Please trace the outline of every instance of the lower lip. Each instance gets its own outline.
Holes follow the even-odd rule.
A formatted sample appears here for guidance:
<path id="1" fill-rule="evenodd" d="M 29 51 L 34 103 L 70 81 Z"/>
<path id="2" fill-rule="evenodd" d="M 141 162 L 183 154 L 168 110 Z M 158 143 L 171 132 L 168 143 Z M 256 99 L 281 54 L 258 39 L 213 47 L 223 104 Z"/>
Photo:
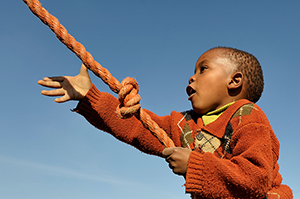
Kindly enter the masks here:
<path id="1" fill-rule="evenodd" d="M 188 98 L 188 100 L 191 100 L 195 93 L 191 94 Z"/>

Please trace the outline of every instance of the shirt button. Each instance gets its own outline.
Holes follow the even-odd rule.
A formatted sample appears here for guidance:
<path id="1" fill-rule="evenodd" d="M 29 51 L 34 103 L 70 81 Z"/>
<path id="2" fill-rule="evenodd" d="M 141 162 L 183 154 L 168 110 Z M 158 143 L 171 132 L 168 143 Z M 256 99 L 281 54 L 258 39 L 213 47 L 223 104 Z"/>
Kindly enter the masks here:
<path id="1" fill-rule="evenodd" d="M 204 136 L 201 132 L 196 135 L 197 140 L 201 141 L 203 138 Z"/>

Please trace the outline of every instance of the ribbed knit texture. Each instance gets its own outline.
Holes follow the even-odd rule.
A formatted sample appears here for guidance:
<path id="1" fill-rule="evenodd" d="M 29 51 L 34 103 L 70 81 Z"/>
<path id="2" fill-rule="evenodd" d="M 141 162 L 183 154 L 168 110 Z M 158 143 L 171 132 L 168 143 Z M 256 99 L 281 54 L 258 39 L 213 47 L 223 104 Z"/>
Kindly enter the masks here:
<path id="1" fill-rule="evenodd" d="M 293 196 L 289 187 L 281 184 L 282 179 L 278 171 L 279 167 L 277 162 L 279 154 L 279 143 L 265 115 L 259 107 L 246 100 L 239 100 L 225 110 L 226 111 L 213 122 L 204 126 L 201 118 L 193 113 L 191 118 L 187 113 L 189 112 L 181 113 L 173 111 L 171 115 L 160 117 L 149 111 L 145 110 L 158 125 L 165 130 L 168 135 L 174 142 L 177 147 L 187 146 L 193 148 L 197 132 L 204 131 L 209 133 L 217 138 L 222 140 L 229 119 L 233 129 L 233 133 L 230 144 L 232 154 L 224 153 L 224 148 L 222 144 L 214 153 L 207 152 L 207 153 L 202 152 L 197 149 L 192 152 L 189 159 L 186 177 L 186 192 L 191 194 L 197 198 L 264 198 L 268 192 L 269 199 L 280 194 L 280 199 L 291 199 Z M 127 119 L 119 119 L 115 113 L 116 108 L 118 104 L 118 100 L 110 94 L 99 92 L 94 84 L 87 95 L 78 105 L 75 111 L 82 115 L 93 125 L 97 128 L 109 133 L 118 139 L 133 146 L 146 153 L 160 156 L 164 146 L 147 130 L 141 125 L 140 121 L 134 117 Z"/>

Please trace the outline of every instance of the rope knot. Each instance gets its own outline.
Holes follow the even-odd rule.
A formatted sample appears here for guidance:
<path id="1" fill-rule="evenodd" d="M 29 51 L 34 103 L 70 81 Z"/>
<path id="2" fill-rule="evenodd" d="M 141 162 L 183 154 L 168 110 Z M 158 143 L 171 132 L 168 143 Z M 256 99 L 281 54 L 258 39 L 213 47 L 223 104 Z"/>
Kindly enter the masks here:
<path id="1" fill-rule="evenodd" d="M 121 82 L 121 88 L 119 92 L 119 100 L 120 104 L 117 108 L 116 112 L 119 117 L 122 118 L 127 118 L 131 117 L 138 112 L 140 108 L 140 104 L 139 103 L 141 98 L 139 94 L 138 93 L 139 89 L 137 81 L 135 79 L 128 77 Z"/>
<path id="2" fill-rule="evenodd" d="M 151 118 L 140 106 L 139 102 L 141 97 L 138 94 L 138 85 L 136 81 L 132 78 L 127 78 L 120 84 L 118 80 L 112 76 L 108 70 L 104 68 L 96 61 L 94 59 L 90 53 L 86 51 L 83 45 L 76 41 L 59 22 L 57 18 L 50 14 L 47 10 L 43 8 L 38 0 L 23 0 L 34 14 L 46 25 L 52 30 L 60 41 L 64 44 L 73 52 L 74 52 L 87 68 L 91 70 L 94 74 L 102 79 L 104 83 L 108 85 L 112 91 L 119 94 L 119 98 L 120 104 L 117 108 L 116 112 L 120 118 L 126 118 L 130 117 L 134 115 L 138 118 L 147 129 L 151 131 L 153 135 L 157 137 L 162 144 L 167 147 L 175 147 L 174 143 L 168 136 L 164 130 L 159 127 Z"/>

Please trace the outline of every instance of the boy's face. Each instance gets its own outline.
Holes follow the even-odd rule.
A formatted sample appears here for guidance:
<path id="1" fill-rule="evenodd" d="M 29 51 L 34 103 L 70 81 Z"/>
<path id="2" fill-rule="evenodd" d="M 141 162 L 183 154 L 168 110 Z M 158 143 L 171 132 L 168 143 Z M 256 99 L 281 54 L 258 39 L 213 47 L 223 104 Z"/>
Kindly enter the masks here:
<path id="1" fill-rule="evenodd" d="M 215 110 L 231 102 L 228 92 L 228 85 L 231 81 L 231 77 L 233 70 L 232 62 L 226 58 L 221 54 L 224 53 L 224 49 L 213 49 L 208 51 L 201 55 L 196 64 L 195 69 L 195 73 L 189 80 L 189 84 L 186 89 L 188 95 L 193 107 L 194 111 L 199 114 L 204 114 L 210 111 Z"/>

